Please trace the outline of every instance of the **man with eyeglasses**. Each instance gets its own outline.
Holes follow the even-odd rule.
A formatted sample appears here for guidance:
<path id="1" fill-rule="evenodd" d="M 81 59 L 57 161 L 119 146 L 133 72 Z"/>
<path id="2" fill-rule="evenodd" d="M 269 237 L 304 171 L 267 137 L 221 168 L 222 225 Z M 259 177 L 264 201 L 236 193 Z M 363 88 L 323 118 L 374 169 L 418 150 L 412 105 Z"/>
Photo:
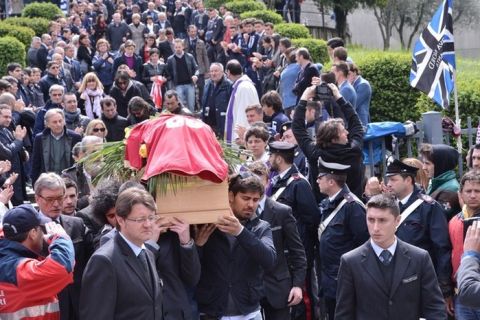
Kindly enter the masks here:
<path id="1" fill-rule="evenodd" d="M 82 219 L 77 217 L 62 214 L 64 197 L 66 192 L 66 187 L 64 181 L 59 175 L 50 172 L 41 174 L 34 185 L 35 199 L 40 215 L 50 219 L 54 222 L 61 225 L 74 244 L 75 260 L 73 275 L 74 282 L 61 291 L 58 296 L 59 298 L 61 319 L 78 319 L 79 313 L 79 303 L 82 275 L 91 252 L 91 245 L 85 237 L 85 226 Z"/>
<path id="2" fill-rule="evenodd" d="M 153 253 L 146 249 L 145 242 L 158 236 L 159 230 L 154 226 L 157 219 L 155 202 L 153 198 L 147 191 L 136 188 L 128 188 L 119 194 L 116 204 L 117 232 L 112 239 L 98 249 L 92 256 L 86 268 L 82 283 L 82 290 L 80 302 L 81 310 L 81 319 L 145 319 L 158 320 L 163 319 L 162 310 L 162 283 L 156 269 Z"/>
<path id="3" fill-rule="evenodd" d="M 60 78 L 60 66 L 57 62 L 53 61 L 49 61 L 51 62 L 48 62 L 46 72 L 44 76 L 40 79 L 39 84 L 39 85 L 44 97 L 48 97 L 50 93 L 50 87 L 55 84 L 62 86 L 65 89 L 66 86 L 64 81 Z"/>

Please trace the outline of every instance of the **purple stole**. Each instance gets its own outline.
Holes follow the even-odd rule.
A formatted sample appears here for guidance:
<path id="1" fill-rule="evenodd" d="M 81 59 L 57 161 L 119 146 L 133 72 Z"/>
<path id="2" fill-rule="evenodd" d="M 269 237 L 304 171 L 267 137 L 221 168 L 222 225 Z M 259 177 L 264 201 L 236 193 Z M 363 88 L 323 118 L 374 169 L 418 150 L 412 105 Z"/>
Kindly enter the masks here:
<path id="1" fill-rule="evenodd" d="M 226 122 L 225 139 L 227 143 L 232 143 L 233 127 L 233 123 L 234 122 L 233 115 L 233 107 L 235 100 L 235 95 L 238 87 L 240 83 L 244 81 L 245 80 L 237 80 L 234 85 L 232 91 L 227 109 Z"/>

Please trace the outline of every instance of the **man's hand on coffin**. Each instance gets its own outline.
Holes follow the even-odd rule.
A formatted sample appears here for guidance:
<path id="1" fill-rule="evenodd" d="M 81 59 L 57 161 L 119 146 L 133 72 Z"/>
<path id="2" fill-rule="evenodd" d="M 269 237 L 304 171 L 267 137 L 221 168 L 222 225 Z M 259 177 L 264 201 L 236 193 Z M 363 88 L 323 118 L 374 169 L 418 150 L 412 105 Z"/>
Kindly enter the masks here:
<path id="1" fill-rule="evenodd" d="M 158 216 L 158 218 L 155 222 L 153 226 L 151 241 L 157 242 L 161 234 L 166 232 L 172 224 L 171 221 L 172 220 L 168 217 L 162 216 Z"/>
<path id="2" fill-rule="evenodd" d="M 216 228 L 216 224 L 203 224 L 205 225 L 195 226 L 195 235 L 194 239 L 195 241 L 195 245 L 199 247 L 203 246 L 208 241 L 209 237 L 213 232 Z"/>
<path id="3" fill-rule="evenodd" d="M 187 245 L 190 241 L 191 238 L 190 233 L 190 227 L 188 223 L 187 223 L 183 220 L 176 217 L 174 217 L 171 222 L 172 224 L 169 229 L 174 232 L 178 234 L 179 239 L 181 245 Z"/>
<path id="4" fill-rule="evenodd" d="M 217 222 L 217 228 L 221 231 L 225 233 L 227 233 L 233 236 L 238 236 L 241 232 L 243 229 L 243 227 L 239 220 L 233 215 L 226 215 L 219 217 L 219 218 Z"/>

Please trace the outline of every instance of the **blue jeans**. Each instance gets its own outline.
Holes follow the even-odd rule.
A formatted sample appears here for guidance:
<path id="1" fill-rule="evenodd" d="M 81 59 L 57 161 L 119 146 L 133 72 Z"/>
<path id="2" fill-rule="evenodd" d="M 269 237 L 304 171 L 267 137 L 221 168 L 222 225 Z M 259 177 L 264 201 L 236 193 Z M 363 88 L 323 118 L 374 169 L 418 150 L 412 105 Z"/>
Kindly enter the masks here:
<path id="1" fill-rule="evenodd" d="M 465 306 L 461 304 L 456 299 L 455 306 L 455 316 L 456 320 L 480 320 L 480 309 L 475 309 Z"/>
<path id="2" fill-rule="evenodd" d="M 183 85 L 177 85 L 175 88 L 176 91 L 180 100 L 184 106 L 188 107 L 189 110 L 193 112 L 194 111 L 195 103 L 195 88 L 193 84 L 185 84 Z"/>

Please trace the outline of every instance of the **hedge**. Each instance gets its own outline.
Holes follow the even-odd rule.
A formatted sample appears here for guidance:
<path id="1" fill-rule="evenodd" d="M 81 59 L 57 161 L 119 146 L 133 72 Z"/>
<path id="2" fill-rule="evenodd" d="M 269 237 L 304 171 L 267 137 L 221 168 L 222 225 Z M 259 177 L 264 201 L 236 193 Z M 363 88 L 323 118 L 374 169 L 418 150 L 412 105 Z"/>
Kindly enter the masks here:
<path id="1" fill-rule="evenodd" d="M 211 8 L 220 9 L 218 8 L 222 5 L 224 5 L 228 2 L 235 1 L 233 0 L 207 0 L 203 3 L 205 3 L 205 8 Z"/>
<path id="2" fill-rule="evenodd" d="M 245 12 L 260 10 L 266 10 L 266 5 L 262 2 L 258 2 L 254 0 L 241 0 L 239 1 L 234 1 L 225 3 L 225 7 L 230 11 L 231 11 L 236 14 L 241 14 Z"/>
<path id="3" fill-rule="evenodd" d="M 320 63 L 325 64 L 329 59 L 327 47 L 325 40 L 315 39 L 311 39 L 307 38 L 305 39 L 292 39 L 292 45 L 298 48 L 303 47 L 308 49 L 314 63 Z"/>
<path id="4" fill-rule="evenodd" d="M 270 22 L 274 24 L 278 24 L 282 23 L 283 19 L 282 16 L 277 13 L 270 10 L 254 10 L 256 11 L 251 11 L 242 13 L 239 17 L 243 20 L 249 18 L 254 18 L 263 20 L 265 22 Z"/>
<path id="5" fill-rule="evenodd" d="M 480 79 L 471 80 L 471 79 L 465 80 L 467 79 L 458 78 L 458 104 L 462 127 L 466 126 L 468 117 L 472 117 L 472 126 L 474 127 L 478 125 L 478 119 L 480 116 Z M 455 121 L 455 114 L 454 95 L 452 91 L 449 108 L 448 110 L 443 110 L 426 95 L 422 93 L 416 104 L 416 108 L 423 110 L 431 110 L 442 111 L 443 114 L 450 117 Z"/>
<path id="6" fill-rule="evenodd" d="M 48 33 L 48 29 L 50 21 L 44 18 L 36 18 L 16 17 L 12 17 L 4 20 L 4 22 L 11 25 L 28 27 L 34 30 L 36 36 L 40 36 L 43 34 Z"/>
<path id="7" fill-rule="evenodd" d="M 34 2 L 25 6 L 22 12 L 22 17 L 26 17 L 31 18 L 39 17 L 44 18 L 50 21 L 55 20 L 55 16 L 64 16 L 63 12 L 59 7 L 52 3 L 42 3 Z"/>
<path id="8" fill-rule="evenodd" d="M 5 37 L 0 37 L 0 74 L 7 74 L 6 68 L 9 63 L 13 62 L 17 62 L 25 66 L 25 55 L 26 50 L 24 44 L 15 38 L 10 36 Z"/>
<path id="9" fill-rule="evenodd" d="M 420 95 L 419 91 L 409 86 L 409 77 L 411 66 L 411 55 L 407 53 L 373 52 L 364 54 L 359 57 L 353 57 L 353 59 L 361 71 L 363 77 L 369 81 L 372 87 L 372 99 L 370 109 L 370 114 L 373 122 L 380 121 L 397 121 L 416 120 L 420 119 L 421 113 L 429 110 L 425 107 L 420 107 L 416 105 Z"/>
<path id="10" fill-rule="evenodd" d="M 291 39 L 310 38 L 311 38 L 311 36 L 309 30 L 306 26 L 302 24 L 290 23 L 281 23 L 276 25 L 275 25 L 274 29 L 276 33 L 280 34 L 283 37 L 287 37 Z"/>
<path id="11" fill-rule="evenodd" d="M 24 46 L 28 48 L 29 47 L 33 37 L 35 36 L 35 32 L 31 29 L 26 27 L 18 26 L 11 25 L 6 23 L 0 22 L 0 37 L 7 36 L 15 37 L 17 39 L 24 44 Z"/>

